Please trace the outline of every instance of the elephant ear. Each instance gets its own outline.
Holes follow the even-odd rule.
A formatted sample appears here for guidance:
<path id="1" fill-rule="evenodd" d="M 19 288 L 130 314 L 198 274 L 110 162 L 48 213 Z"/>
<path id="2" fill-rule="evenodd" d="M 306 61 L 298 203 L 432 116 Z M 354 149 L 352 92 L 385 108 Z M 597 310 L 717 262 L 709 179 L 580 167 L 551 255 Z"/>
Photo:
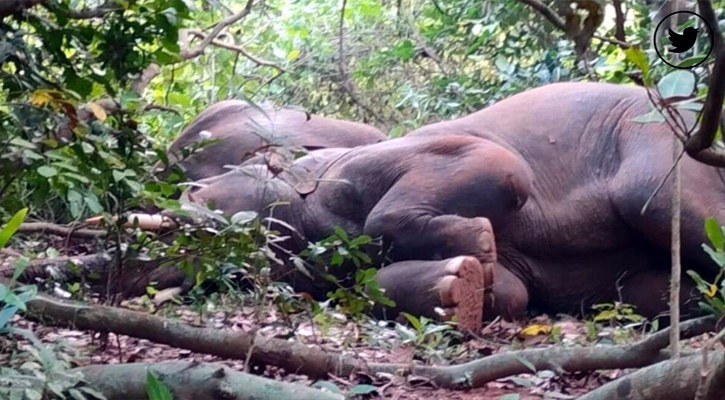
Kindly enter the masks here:
<path id="1" fill-rule="evenodd" d="M 279 176 L 292 187 L 303 198 L 313 192 L 317 189 L 318 178 L 314 172 L 304 168 L 299 168 L 291 167 Z"/>

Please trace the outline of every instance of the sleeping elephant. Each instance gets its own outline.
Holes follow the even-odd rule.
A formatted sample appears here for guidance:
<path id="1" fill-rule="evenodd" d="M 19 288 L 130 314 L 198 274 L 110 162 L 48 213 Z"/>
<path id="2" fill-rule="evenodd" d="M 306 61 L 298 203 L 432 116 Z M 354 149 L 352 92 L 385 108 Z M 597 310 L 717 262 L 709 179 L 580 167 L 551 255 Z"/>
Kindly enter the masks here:
<path id="1" fill-rule="evenodd" d="M 671 179 L 654 198 L 643 215 L 641 209 L 672 167 L 673 134 L 665 123 L 640 124 L 632 120 L 650 110 L 648 97 L 644 88 L 594 83 L 560 83 L 524 92 L 464 118 L 430 125 L 410 133 L 409 137 L 446 137 L 452 134 L 469 135 L 493 142 L 517 155 L 535 174 L 528 201 L 521 210 L 502 221 L 492 220 L 498 249 L 494 295 L 500 299 L 511 293 L 526 294 L 519 313 L 527 307 L 554 312 L 580 312 L 593 304 L 618 300 L 635 305 L 640 314 L 651 317 L 667 310 L 670 259 Z M 681 163 L 682 189 L 682 247 L 683 271 L 692 270 L 711 277 L 719 268 L 701 248 L 707 242 L 704 220 L 711 216 L 725 222 L 725 183 L 721 170 L 700 163 L 685 156 Z M 692 280 L 684 276 L 681 297 L 686 301 L 693 290 Z M 690 313 L 696 312 L 697 306 L 691 301 L 685 306 Z M 684 115 L 689 124 L 695 123 L 694 114 Z"/>
<path id="2" fill-rule="evenodd" d="M 241 100 L 226 100 L 215 104 L 203 111 L 176 139 L 170 147 L 168 156 L 170 165 L 178 164 L 184 169 L 188 178 L 194 180 L 206 178 L 227 172 L 230 166 L 238 165 L 270 149 L 285 146 L 307 150 L 338 147 L 349 148 L 386 140 L 385 134 L 373 127 L 359 123 L 322 117 L 295 110 L 253 105 Z M 183 154 L 184 150 L 204 139 L 212 141 L 185 158 Z"/>
<path id="3" fill-rule="evenodd" d="M 276 176 L 263 164 L 245 165 L 233 171 L 200 181 L 183 196 L 184 201 L 207 204 L 227 215 L 232 215 L 240 211 L 256 211 L 262 217 L 271 215 L 293 227 L 291 231 L 284 226 L 276 227 L 294 239 L 284 244 L 289 251 L 298 252 L 310 241 L 318 241 L 330 235 L 336 226 L 352 234 L 383 238 L 393 244 L 389 257 L 396 262 L 380 270 L 376 278 L 388 297 L 397 303 L 397 310 L 436 317 L 435 308 L 444 309 L 449 316 L 457 316 L 458 323 L 465 329 L 474 329 L 481 324 L 485 304 L 484 293 L 493 280 L 495 245 L 490 221 L 503 223 L 525 203 L 531 184 L 531 172 L 520 157 L 492 142 L 468 136 L 451 135 L 431 138 L 402 138 L 352 149 L 329 149 L 314 152 L 296 161 L 290 170 Z M 294 285 L 296 289 L 323 295 L 329 289 L 321 282 L 298 282 Z M 492 312 L 504 314 L 510 305 L 504 301 L 489 302 L 488 306 Z M 345 275 L 344 269 L 335 275 Z"/>
<path id="4" fill-rule="evenodd" d="M 267 205 L 282 199 L 289 206 L 274 208 L 274 216 L 293 225 L 299 244 L 328 236 L 337 225 L 354 234 L 381 236 L 393 243 L 393 264 L 381 269 L 376 278 L 401 310 L 431 316 L 437 306 L 457 315 L 463 327 L 476 328 L 482 319 L 500 315 L 511 320 L 530 310 L 577 313 L 596 303 L 619 300 L 635 305 L 639 313 L 651 318 L 666 310 L 669 278 L 670 184 L 666 184 L 643 215 L 640 210 L 672 165 L 672 135 L 665 124 L 638 124 L 632 119 L 649 111 L 647 94 L 642 88 L 590 83 L 565 83 L 546 86 L 519 94 L 464 118 L 423 127 L 405 137 L 353 149 L 331 149 L 315 152 L 296 161 L 289 170 L 277 176 L 264 165 L 246 165 L 235 171 L 199 182 L 204 186 L 188 189 L 187 201 L 208 202 L 228 214 L 248 210 L 271 212 Z M 683 268 L 711 276 L 718 268 L 700 248 L 706 242 L 703 221 L 711 215 L 725 222 L 725 184 L 718 170 L 685 157 L 682 163 L 683 189 Z M 684 278 L 682 298 L 687 303 L 694 285 Z M 690 301 L 685 312 L 696 312 Z M 692 123 L 693 115 L 684 116 Z"/>

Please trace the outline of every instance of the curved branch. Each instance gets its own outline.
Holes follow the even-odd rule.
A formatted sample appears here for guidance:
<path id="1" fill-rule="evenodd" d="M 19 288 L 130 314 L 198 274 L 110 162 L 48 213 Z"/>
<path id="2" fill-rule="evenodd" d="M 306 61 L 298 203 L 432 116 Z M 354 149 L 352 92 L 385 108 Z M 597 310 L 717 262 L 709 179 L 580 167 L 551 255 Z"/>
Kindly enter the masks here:
<path id="1" fill-rule="evenodd" d="M 260 66 L 265 66 L 274 68 L 282 72 L 287 72 L 286 70 L 277 64 L 271 61 L 261 59 L 249 53 L 244 47 L 217 39 L 213 39 L 210 43 L 211 45 L 222 48 L 239 53 L 240 54 L 251 61 Z M 201 31 L 193 29 L 190 29 L 186 31 L 192 35 L 204 40 L 209 36 Z"/>
<path id="2" fill-rule="evenodd" d="M 251 11 L 254 0 L 248 0 L 243 10 L 222 20 L 216 24 L 212 30 L 202 41 L 199 45 L 192 49 L 186 49 L 182 50 L 181 55 L 182 59 L 189 60 L 200 56 L 204 51 L 221 32 L 227 27 L 245 18 Z"/>
<path id="3" fill-rule="evenodd" d="M 432 382 L 441 387 L 457 389 L 479 388 L 489 382 L 509 376 L 533 372 L 531 366 L 536 370 L 551 370 L 559 372 L 587 371 L 609 369 L 640 368 L 667 359 L 669 354 L 663 351 L 669 344 L 669 329 L 664 329 L 630 346 L 600 346 L 588 348 L 563 348 L 531 349 L 501 353 L 459 365 L 445 367 L 408 365 L 404 364 L 369 364 L 371 372 L 408 373 L 429 378 Z M 715 324 L 715 318 L 705 317 L 681 323 L 681 338 L 693 337 L 712 330 Z"/>
<path id="4" fill-rule="evenodd" d="M 686 152 L 694 159 L 709 165 L 725 167 L 725 150 L 713 147 L 718 129 L 721 122 L 723 102 L 725 95 L 725 49 L 723 45 L 723 37 L 718 25 L 718 19 L 709 0 L 698 0 L 700 13 L 710 26 L 713 32 L 713 53 L 716 58 L 711 74 L 708 93 L 703 108 L 700 127 L 697 132 L 689 138 L 685 144 Z"/>
<path id="5" fill-rule="evenodd" d="M 551 23 L 558 29 L 567 32 L 566 22 L 553 10 L 547 6 L 543 3 L 537 0 L 518 0 L 521 2 L 529 6 L 534 9 L 547 19 Z"/>

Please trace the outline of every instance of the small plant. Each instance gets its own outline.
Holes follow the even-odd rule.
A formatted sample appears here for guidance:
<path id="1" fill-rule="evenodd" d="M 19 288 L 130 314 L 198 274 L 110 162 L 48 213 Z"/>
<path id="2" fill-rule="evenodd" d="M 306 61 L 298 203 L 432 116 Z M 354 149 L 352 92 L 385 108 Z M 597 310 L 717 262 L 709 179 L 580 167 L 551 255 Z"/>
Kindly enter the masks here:
<path id="1" fill-rule="evenodd" d="M 715 264 L 719 267 L 719 271 L 715 278 L 710 282 L 706 281 L 696 272 L 692 270 L 687 271 L 688 275 L 694 280 L 698 290 L 702 295 L 702 300 L 697 304 L 706 312 L 718 316 L 722 315 L 725 310 L 725 270 L 725 238 L 722 227 L 718 220 L 714 218 L 708 218 L 705 223 L 705 228 L 710 244 L 703 244 L 703 249 L 710 257 Z"/>
<path id="2" fill-rule="evenodd" d="M 603 303 L 592 306 L 592 308 L 598 312 L 593 319 L 595 323 L 600 322 L 607 322 L 613 325 L 619 325 L 635 323 L 639 323 L 644 321 L 644 317 L 636 313 L 634 305 L 618 302 L 612 303 Z"/>
<path id="3" fill-rule="evenodd" d="M 338 287 L 328 293 L 328 298 L 335 301 L 342 310 L 355 318 L 359 318 L 377 304 L 391 307 L 396 306 L 394 302 L 386 297 L 375 280 L 377 269 L 373 267 L 364 268 L 372 264 L 372 260 L 364 250 L 365 246 L 369 245 L 373 242 L 369 236 L 363 235 L 352 238 L 341 228 L 335 226 L 333 234 L 319 242 L 309 243 L 308 247 L 299 256 L 292 259 L 293 263 L 302 271 L 312 278 L 308 265 L 312 265 L 312 272 L 322 277 Z M 354 268 L 351 276 L 341 278 L 350 267 L 350 263 Z M 336 271 L 330 271 L 331 266 Z"/>
<path id="4" fill-rule="evenodd" d="M 36 286 L 25 286 L 15 287 L 15 282 L 28 265 L 28 260 L 22 257 L 16 264 L 12 278 L 8 286 L 0 283 L 0 304 L 2 304 L 2 309 L 0 309 L 0 335 L 4 332 L 10 320 L 16 315 L 18 311 L 25 311 L 25 303 L 36 295 Z M 0 250 L 4 247 L 20 226 L 25 218 L 28 209 L 22 209 L 13 216 L 0 233 Z"/>
<path id="5" fill-rule="evenodd" d="M 454 329 L 454 325 L 447 323 L 439 323 L 431 319 L 422 316 L 417 317 L 407 313 L 401 313 L 405 318 L 413 329 L 401 324 L 396 324 L 395 331 L 402 340 L 402 344 L 410 344 L 414 346 L 416 354 L 425 359 L 432 359 L 436 361 L 443 361 L 452 357 L 456 352 L 461 350 L 459 347 L 454 345 L 462 339 L 462 333 Z"/>

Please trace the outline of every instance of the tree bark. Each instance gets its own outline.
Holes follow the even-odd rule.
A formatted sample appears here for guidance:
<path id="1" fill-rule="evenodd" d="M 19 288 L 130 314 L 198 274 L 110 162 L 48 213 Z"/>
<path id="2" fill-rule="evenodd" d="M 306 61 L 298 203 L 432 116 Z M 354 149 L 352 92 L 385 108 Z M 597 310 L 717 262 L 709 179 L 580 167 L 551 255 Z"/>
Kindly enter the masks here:
<path id="1" fill-rule="evenodd" d="M 701 356 L 693 356 L 670 361 L 662 362 L 642 369 L 603 386 L 579 398 L 578 400 L 692 400 L 697 390 L 701 360 Z M 721 369 L 725 361 L 725 354 L 720 350 L 710 363 L 710 368 L 717 367 Z M 721 389 L 716 395 L 723 393 L 722 388 L 725 382 L 720 381 L 715 384 Z M 711 397 L 707 400 L 714 399 L 722 400 L 723 397 Z"/>
<path id="2" fill-rule="evenodd" d="M 85 381 L 105 396 L 107 400 L 148 400 L 147 385 L 147 375 L 150 370 L 172 393 L 176 400 L 312 400 L 344 400 L 343 396 L 329 393 L 298 384 L 276 381 L 233 370 L 220 364 L 172 361 L 159 363 L 143 364 L 94 365 L 73 370 L 83 373 Z"/>
<path id="3" fill-rule="evenodd" d="M 106 331 L 148 340 L 159 343 L 200 353 L 215 355 L 224 358 L 246 360 L 248 356 L 253 364 L 272 365 L 283 368 L 288 372 L 308 375 L 313 378 L 324 378 L 330 373 L 342 376 L 348 376 L 354 371 L 367 369 L 364 361 L 345 355 L 330 353 L 293 342 L 274 338 L 267 338 L 252 332 L 239 332 L 191 326 L 180 321 L 113 307 L 91 306 L 70 302 L 63 302 L 40 295 L 27 303 L 27 317 L 43 324 L 81 330 Z"/>

